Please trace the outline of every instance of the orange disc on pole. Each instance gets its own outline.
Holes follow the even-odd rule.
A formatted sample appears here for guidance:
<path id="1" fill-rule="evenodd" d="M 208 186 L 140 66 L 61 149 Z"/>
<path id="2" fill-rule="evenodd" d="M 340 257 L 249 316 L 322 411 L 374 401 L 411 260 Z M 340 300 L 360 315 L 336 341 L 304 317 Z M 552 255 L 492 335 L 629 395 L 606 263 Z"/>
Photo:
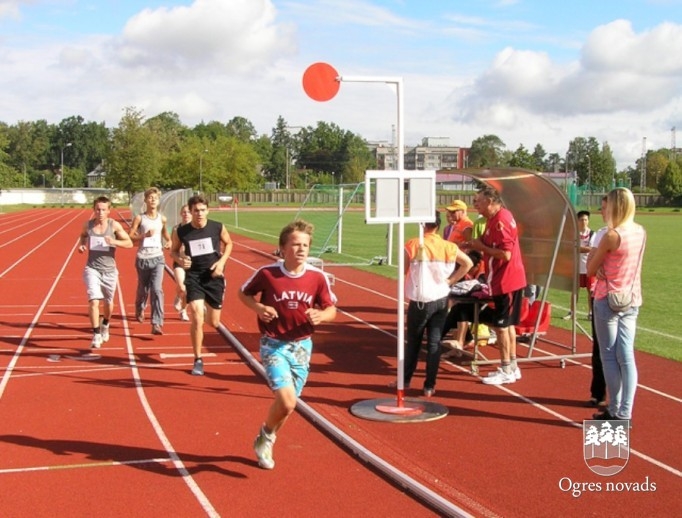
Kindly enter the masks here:
<path id="1" fill-rule="evenodd" d="M 330 64 L 319 62 L 309 66 L 304 73 L 303 78 L 303 88 L 307 95 L 314 100 L 322 102 L 332 99 L 337 93 L 340 87 L 339 76 L 337 72 Z"/>

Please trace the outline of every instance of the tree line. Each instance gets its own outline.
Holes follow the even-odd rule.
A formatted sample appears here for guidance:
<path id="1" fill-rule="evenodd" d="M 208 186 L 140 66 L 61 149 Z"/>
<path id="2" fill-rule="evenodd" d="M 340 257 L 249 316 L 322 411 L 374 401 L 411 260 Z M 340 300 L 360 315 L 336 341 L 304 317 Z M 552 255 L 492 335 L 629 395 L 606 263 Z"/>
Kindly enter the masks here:
<path id="1" fill-rule="evenodd" d="M 0 187 L 60 187 L 79 188 L 88 186 L 87 176 L 90 171 L 103 171 L 99 187 L 134 193 L 154 184 L 164 190 L 187 188 L 208 193 L 261 189 L 269 182 L 278 188 L 304 189 L 313 184 L 354 183 L 363 181 L 365 170 L 377 168 L 375 156 L 363 138 L 332 123 L 322 122 L 306 127 L 291 126 L 279 115 L 270 135 L 259 135 L 251 122 L 242 117 L 235 117 L 226 123 L 216 121 L 202 122 L 191 128 L 183 124 L 176 113 L 166 112 L 148 118 L 136 107 L 127 107 L 116 128 L 108 128 L 102 123 L 84 121 L 82 116 L 72 116 L 55 125 L 44 120 L 19 122 L 11 125 L 0 122 Z M 578 137 L 570 141 L 565 154 L 549 153 L 538 143 L 531 152 L 521 145 L 511 152 L 496 135 L 483 135 L 471 143 L 467 167 L 517 167 L 540 171 L 576 171 L 578 187 L 605 190 L 615 185 L 627 185 L 637 191 L 658 192 L 673 202 L 682 202 L 682 157 L 667 149 L 651 150 L 631 167 L 618 172 L 609 144 L 601 144 L 593 137 Z"/>

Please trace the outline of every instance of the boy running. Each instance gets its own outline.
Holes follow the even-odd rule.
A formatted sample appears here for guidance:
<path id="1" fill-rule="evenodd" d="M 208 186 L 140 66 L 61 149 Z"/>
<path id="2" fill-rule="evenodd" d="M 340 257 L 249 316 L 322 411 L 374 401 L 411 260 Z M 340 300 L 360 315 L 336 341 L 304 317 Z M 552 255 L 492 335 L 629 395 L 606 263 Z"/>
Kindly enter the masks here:
<path id="1" fill-rule="evenodd" d="M 260 341 L 260 353 L 268 383 L 274 394 L 274 400 L 254 444 L 254 448 L 260 467 L 273 470 L 275 463 L 271 454 L 277 433 L 294 410 L 308 376 L 312 345 L 311 336 L 316 325 L 334 320 L 336 316 L 336 298 L 331 289 L 326 275 L 319 269 L 307 263 L 312 237 L 313 225 L 298 219 L 285 227 L 279 235 L 279 247 L 283 260 L 260 268 L 247 280 L 238 292 L 239 299 L 257 314 L 259 331 L 263 334 Z"/>

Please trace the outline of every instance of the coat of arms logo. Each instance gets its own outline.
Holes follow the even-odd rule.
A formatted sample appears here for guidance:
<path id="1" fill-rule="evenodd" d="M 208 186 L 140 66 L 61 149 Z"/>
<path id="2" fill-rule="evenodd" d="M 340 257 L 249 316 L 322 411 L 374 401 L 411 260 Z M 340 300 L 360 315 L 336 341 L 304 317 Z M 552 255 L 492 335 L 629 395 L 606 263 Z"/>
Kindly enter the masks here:
<path id="1" fill-rule="evenodd" d="M 602 476 L 613 476 L 624 469 L 629 459 L 629 422 L 625 420 L 588 420 L 583 422 L 583 448 L 585 462 L 592 472 Z"/>

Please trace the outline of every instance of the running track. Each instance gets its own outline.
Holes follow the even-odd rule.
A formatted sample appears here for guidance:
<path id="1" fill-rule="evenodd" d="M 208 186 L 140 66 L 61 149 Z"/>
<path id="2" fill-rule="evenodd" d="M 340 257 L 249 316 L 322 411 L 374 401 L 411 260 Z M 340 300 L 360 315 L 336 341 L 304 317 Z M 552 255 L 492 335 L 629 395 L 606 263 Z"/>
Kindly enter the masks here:
<path id="1" fill-rule="evenodd" d="M 255 317 L 236 300 L 235 290 L 255 268 L 273 259 L 266 253 L 273 247 L 232 234 L 236 244 L 229 265 L 222 333 L 206 331 L 206 377 L 192 378 L 188 326 L 172 311 L 173 283 L 169 275 L 165 284 L 167 317 L 163 337 L 151 336 L 149 323 L 139 324 L 132 318 L 135 287 L 134 250 L 119 250 L 120 288 L 111 339 L 93 360 L 84 359 L 90 340 L 81 275 L 85 258 L 75 251 L 79 230 L 91 211 L 74 209 L 37 209 L 0 216 L 0 515 L 9 517 L 86 515 L 109 516 L 426 516 L 449 515 L 499 516 L 604 516 L 620 513 L 630 516 L 673 516 L 681 513 L 682 450 L 680 443 L 682 388 L 678 363 L 639 353 L 640 376 L 628 466 L 614 477 L 600 477 L 589 470 L 582 457 L 582 421 L 593 413 L 583 406 L 591 373 L 584 359 L 569 361 L 563 370 L 556 361 L 523 363 L 523 380 L 504 387 L 485 386 L 465 368 L 443 361 L 435 401 L 448 407 L 449 416 L 432 422 L 400 424 L 361 420 L 348 411 L 355 402 L 393 396 L 387 385 L 396 377 L 396 282 L 344 268 L 334 268 L 340 313 L 335 323 L 320 328 L 316 336 L 312 370 L 300 410 L 286 424 L 275 448 L 276 469 L 270 472 L 258 469 L 250 445 L 271 400 L 269 390 L 250 361 L 258 357 Z M 578 498 L 565 489 L 569 482 L 586 485 Z M 550 344 L 538 343 L 535 352 L 558 353 Z M 566 338 L 553 328 L 553 339 Z M 581 353 L 591 347 L 583 338 Z"/>

